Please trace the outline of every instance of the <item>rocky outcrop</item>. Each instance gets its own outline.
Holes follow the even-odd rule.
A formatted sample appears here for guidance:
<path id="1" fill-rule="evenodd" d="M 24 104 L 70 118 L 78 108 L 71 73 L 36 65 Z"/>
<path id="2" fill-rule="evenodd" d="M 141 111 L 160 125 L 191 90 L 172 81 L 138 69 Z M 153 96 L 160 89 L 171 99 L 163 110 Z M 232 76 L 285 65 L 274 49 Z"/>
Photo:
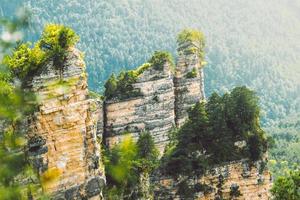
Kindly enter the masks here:
<path id="1" fill-rule="evenodd" d="M 105 127 L 106 143 L 110 146 L 121 141 L 123 137 L 129 134 L 136 139 L 142 131 L 149 131 L 153 137 L 162 154 L 164 148 L 168 141 L 168 133 L 172 128 L 181 126 L 187 118 L 187 111 L 197 102 L 204 99 L 203 70 L 203 62 L 200 57 L 199 50 L 196 46 L 196 42 L 186 42 L 178 47 L 178 53 L 179 57 L 175 71 L 175 78 L 173 75 L 170 63 L 165 63 L 163 70 L 156 70 L 152 67 L 146 70 L 139 76 L 137 82 L 133 85 L 134 91 L 140 91 L 141 95 L 137 97 L 133 98 L 120 99 L 116 97 L 114 100 L 107 100 L 105 104 Z"/>
<path id="2" fill-rule="evenodd" d="M 175 121 L 177 126 L 181 126 L 185 121 L 188 117 L 188 110 L 197 102 L 205 98 L 204 89 L 203 63 L 199 55 L 199 51 L 200 51 L 197 47 L 197 43 L 193 42 L 185 42 L 179 46 L 178 51 L 178 60 L 176 70 L 176 75 L 174 79 L 175 93 L 175 109 L 176 117 Z"/>
<path id="3" fill-rule="evenodd" d="M 143 72 L 138 78 L 137 82 L 132 85 L 134 89 L 140 92 L 140 96 L 132 98 L 120 100 L 121 99 L 116 99 L 105 102 L 105 116 L 106 120 L 105 125 L 106 143 L 110 146 L 121 141 L 123 137 L 129 134 L 135 139 L 137 139 L 142 131 L 149 131 L 158 147 L 162 152 L 168 140 L 168 132 L 175 124 L 174 103 L 175 99 L 174 94 L 173 79 L 173 75 L 170 68 L 171 64 L 167 62 L 164 65 L 162 70 L 158 70 L 151 67 Z"/>
<path id="4" fill-rule="evenodd" d="M 167 177 L 156 177 L 155 186 L 155 199 L 196 199 L 200 200 L 223 199 L 255 200 L 270 199 L 271 176 L 266 167 L 266 161 L 261 160 L 254 163 L 245 160 L 226 163 L 211 169 L 204 175 L 198 179 L 188 179 L 188 185 L 196 190 L 194 198 L 190 198 L 180 195 L 180 182 L 185 178 L 181 177 L 177 179 Z M 185 190 L 182 187 L 181 190 Z"/>
<path id="5" fill-rule="evenodd" d="M 63 66 L 57 67 L 51 62 L 44 66 L 31 80 L 28 87 L 39 96 L 38 110 L 30 118 L 30 130 L 28 134 L 28 156 L 31 162 L 38 171 L 44 181 L 42 189 L 53 195 L 53 199 L 102 199 L 102 192 L 105 182 L 104 166 L 101 159 L 101 148 L 102 136 L 105 136 L 105 143 L 110 147 L 119 142 L 125 137 L 129 135 L 136 140 L 143 131 L 149 131 L 153 138 L 156 145 L 162 154 L 168 141 L 168 132 L 174 127 L 180 127 L 187 118 L 187 111 L 197 102 L 205 98 L 203 80 L 203 61 L 195 42 L 185 42 L 178 47 L 178 60 L 174 74 L 171 64 L 167 61 L 163 62 L 162 68 L 149 67 L 143 69 L 132 86 L 135 93 L 134 97 L 106 99 L 103 103 L 101 99 L 90 99 L 87 87 L 85 68 L 80 52 L 75 49 L 70 49 Z M 266 161 L 259 161 L 252 163 L 246 160 L 224 163 L 207 171 L 203 176 L 187 180 L 188 185 L 197 189 L 196 199 L 269 199 L 270 175 L 264 166 Z M 155 199 L 182 199 L 178 192 L 178 188 L 184 177 L 166 177 L 158 173 L 153 179 Z M 149 176 L 140 176 L 141 190 L 147 196 L 151 196 Z"/>
<path id="6" fill-rule="evenodd" d="M 105 183 L 104 168 L 101 158 L 100 144 L 102 139 L 102 119 L 101 108 L 96 100 L 90 99 L 88 97 L 87 83 L 84 62 L 81 57 L 81 53 L 75 49 L 70 49 L 64 65 L 57 68 L 50 62 L 30 81 L 29 86 L 34 93 L 38 96 L 39 102 L 38 108 L 31 118 L 30 126 L 30 130 L 28 134 L 28 155 L 31 161 L 44 180 L 43 187 L 46 192 L 52 194 L 55 199 L 101 199 L 101 195 L 103 184 Z M 49 180 L 52 175 L 54 180 Z"/>

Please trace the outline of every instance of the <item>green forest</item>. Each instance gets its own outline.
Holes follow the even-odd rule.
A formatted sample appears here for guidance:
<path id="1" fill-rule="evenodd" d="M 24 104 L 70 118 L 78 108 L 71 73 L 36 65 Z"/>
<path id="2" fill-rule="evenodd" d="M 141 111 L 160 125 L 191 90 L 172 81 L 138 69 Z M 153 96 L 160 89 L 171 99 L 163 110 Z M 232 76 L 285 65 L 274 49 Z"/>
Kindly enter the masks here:
<path id="1" fill-rule="evenodd" d="M 228 145 L 222 156 L 210 161 L 204 165 L 237 159 L 242 155 L 256 160 L 268 145 L 269 161 L 268 165 L 276 182 L 272 191 L 278 199 L 285 198 L 285 188 L 299 188 L 300 136 L 300 49 L 299 41 L 300 27 L 300 3 L 292 0 L 282 1 L 278 0 L 264 1 L 255 0 L 250 2 L 217 0 L 213 2 L 192 0 L 188 1 L 176 0 L 153 1 L 149 0 L 121 0 L 117 1 L 69 0 L 54 1 L 38 0 L 2 0 L 0 6 L 0 16 L 10 20 L 16 15 L 22 16 L 17 8 L 26 8 L 30 14 L 30 20 L 16 21 L 10 24 L 7 20 L 2 21 L 1 33 L 5 27 L 22 34 L 25 42 L 18 46 L 12 55 L 4 57 L 2 64 L 8 66 L 9 77 L 1 75 L 1 84 L 10 92 L 12 99 L 2 99 L 1 109 L 11 105 L 8 110 L 2 110 L 11 121 L 12 125 L 19 123 L 20 117 L 31 111 L 33 105 L 26 107 L 19 106 L 26 101 L 34 99 L 32 94 L 23 94 L 18 87 L 11 86 L 12 78 L 24 80 L 48 59 L 57 56 L 57 67 L 68 46 L 77 42 L 76 47 L 84 52 L 88 75 L 89 89 L 108 98 L 114 93 L 127 97 L 139 94 L 125 93 L 141 72 L 149 67 L 158 66 L 162 58 L 173 63 L 176 59 L 176 36 L 183 29 L 189 27 L 201 30 L 205 37 L 206 44 L 204 58 L 207 64 L 204 70 L 205 91 L 208 103 L 196 105 L 190 118 L 199 114 L 205 118 L 198 117 L 194 123 L 189 121 L 182 129 L 175 132 L 176 136 L 165 165 L 168 167 L 168 162 L 176 162 L 171 158 L 184 157 L 185 153 L 179 149 L 188 142 L 182 132 L 194 133 L 193 127 L 206 126 L 204 131 L 210 136 L 221 131 L 225 136 Z M 137 144 L 132 144 L 133 152 L 128 156 L 135 161 L 131 165 L 141 174 L 146 171 L 146 176 L 157 167 L 156 149 L 151 149 L 149 155 L 141 155 L 137 149 L 141 149 L 139 142 L 145 142 L 141 139 Z M 249 110 L 255 111 L 246 117 L 250 125 L 233 115 L 216 120 L 210 116 L 227 112 L 216 105 L 224 105 L 233 112 L 239 107 L 229 107 L 239 103 L 234 101 L 241 93 L 251 100 Z M 109 186 L 107 194 L 115 193 L 116 185 L 121 185 L 116 192 L 123 194 L 127 186 L 115 179 L 112 171 L 129 163 L 114 163 L 110 159 L 117 158 L 122 150 L 122 144 L 107 154 L 108 173 L 114 184 Z M 232 138 L 244 139 L 256 147 L 239 154 L 232 151 Z M 45 26 L 50 23 L 62 24 L 70 28 L 63 28 L 59 35 L 66 44 L 57 43 L 60 39 L 51 37 L 58 27 Z M 15 44 L 1 42 L 1 54 L 7 54 Z M 11 138 L 9 134 L 4 136 L 13 141 L 11 145 L 17 149 L 22 148 L 24 144 L 17 144 L 18 138 Z M 143 162 L 146 156 L 150 156 L 150 169 L 144 169 Z M 231 121 L 238 127 L 224 127 L 223 120 Z M 30 168 L 13 169 L 28 173 L 32 173 Z M 6 183 L 16 175 L 12 172 L 8 178 L 0 183 Z M 296 190 L 292 190 L 295 200 L 299 195 Z M 138 181 L 138 177 L 134 177 L 127 184 Z M 19 59 L 20 56 L 25 56 L 29 62 Z M 153 142 L 145 133 L 146 142 Z M 248 131 L 252 131 L 253 135 L 244 135 Z M 224 144 L 209 144 L 216 147 Z M 8 115 L 17 111 L 19 115 Z M 138 174 L 129 170 L 125 176 L 131 173 Z M 46 47 L 49 43 L 54 45 L 50 48 Z M 17 164 L 12 160 L 12 165 Z"/>

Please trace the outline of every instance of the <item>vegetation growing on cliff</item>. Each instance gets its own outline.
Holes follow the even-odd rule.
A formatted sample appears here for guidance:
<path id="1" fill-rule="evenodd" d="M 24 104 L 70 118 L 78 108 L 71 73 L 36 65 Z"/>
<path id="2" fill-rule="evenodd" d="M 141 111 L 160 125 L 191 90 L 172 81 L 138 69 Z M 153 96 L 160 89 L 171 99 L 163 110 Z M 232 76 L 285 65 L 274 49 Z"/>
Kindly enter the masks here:
<path id="1" fill-rule="evenodd" d="M 246 158 L 251 161 L 255 161 L 261 159 L 267 149 L 267 140 L 265 132 L 261 129 L 259 121 L 260 111 L 256 94 L 251 90 L 245 87 L 235 87 L 232 91 L 221 96 L 215 93 L 211 95 L 207 102 L 202 101 L 196 104 L 189 112 L 189 117 L 186 123 L 176 131 L 172 131 L 171 138 L 173 140 L 167 148 L 162 160 L 160 168 L 163 174 L 172 176 L 178 180 L 177 193 L 184 198 L 193 199 L 195 194 L 200 191 L 205 193 L 211 189 L 208 187 L 197 187 L 189 182 L 199 178 L 208 170 L 217 165 Z M 231 195 L 238 195 L 238 190 L 233 190 Z M 223 182 L 220 181 L 220 188 Z"/>
<path id="2" fill-rule="evenodd" d="M 70 28 L 66 27 L 62 25 L 52 24 L 50 24 L 45 27 L 41 38 L 38 42 L 41 48 L 47 53 L 48 57 L 48 59 L 51 59 L 56 67 L 58 68 L 62 68 L 63 62 L 65 61 L 68 48 L 69 48 L 75 45 L 79 40 L 79 36 Z"/>
<path id="3" fill-rule="evenodd" d="M 110 150 L 107 153 L 105 164 L 106 164 L 106 175 L 108 183 L 105 196 L 109 199 L 148 199 L 149 196 L 151 196 L 151 190 L 149 184 L 149 176 L 158 165 L 158 151 L 155 147 L 153 139 L 149 133 L 142 133 L 139 138 L 137 142 L 134 142 L 131 137 L 124 139 L 121 143 L 116 145 Z"/>
<path id="4" fill-rule="evenodd" d="M 184 51 L 182 51 L 186 54 L 198 53 L 199 58 L 203 61 L 205 56 L 204 47 L 205 49 L 205 43 L 204 34 L 201 32 L 197 30 L 191 29 L 186 29 L 184 30 L 178 34 L 177 38 L 177 42 L 180 50 L 182 46 L 183 46 L 192 44 L 193 45 L 188 47 L 190 48 L 184 48 Z"/>
<path id="5" fill-rule="evenodd" d="M 155 51 L 154 54 L 148 62 L 149 62 L 152 67 L 156 70 L 163 70 L 165 64 L 168 63 L 171 70 L 174 70 L 174 61 L 172 56 L 169 52 L 163 51 Z"/>
<path id="6" fill-rule="evenodd" d="M 196 78 L 198 73 L 196 68 L 193 68 L 192 71 L 191 71 L 186 74 L 186 78 Z"/>
<path id="7" fill-rule="evenodd" d="M 116 78 L 114 74 L 112 74 L 105 84 L 104 87 L 105 87 L 105 91 L 104 93 L 106 98 L 109 99 L 115 98 L 120 99 L 124 99 L 132 97 L 135 97 L 140 95 L 140 91 L 134 88 L 133 84 L 137 82 L 138 78 L 143 72 L 151 67 L 152 68 L 156 70 L 163 70 L 165 63 L 169 63 L 169 64 L 171 68 L 171 71 L 174 66 L 174 62 L 172 56 L 168 52 L 160 51 L 155 51 L 154 55 L 149 59 L 149 61 L 136 69 L 135 70 L 123 71 L 122 71 Z"/>
<path id="8" fill-rule="evenodd" d="M 264 132 L 261 128 L 259 122 L 259 118 L 260 112 L 258 104 L 258 99 L 254 92 L 244 87 L 238 87 L 220 97 L 216 92 L 210 97 L 207 103 L 204 102 L 198 103 L 189 111 L 189 120 L 177 131 L 177 141 L 171 152 L 166 155 L 163 162 L 165 173 L 176 176 L 182 175 L 190 177 L 201 176 L 208 167 L 225 162 L 247 158 L 253 161 L 257 160 L 267 151 L 267 139 Z"/>
<path id="9" fill-rule="evenodd" d="M 30 43 L 24 43 L 18 45 L 13 52 L 11 56 L 7 56 L 4 61 L 12 71 L 14 76 L 22 80 L 24 80 L 28 75 L 32 73 L 36 70 L 44 63 L 45 59 L 45 54 L 39 47 L 39 45 L 35 45 L 31 50 L 30 45 L 31 47 Z"/>
<path id="10" fill-rule="evenodd" d="M 61 68 L 66 57 L 66 53 L 68 48 L 75 45 L 79 38 L 71 28 L 65 27 L 61 25 L 49 24 L 45 28 L 43 33 L 41 39 L 36 42 L 32 48 L 30 43 L 20 43 L 14 50 L 12 54 L 5 57 L 3 62 L 9 67 L 15 77 L 16 77 L 23 81 L 30 76 L 31 76 L 41 67 L 51 59 L 56 67 Z"/>

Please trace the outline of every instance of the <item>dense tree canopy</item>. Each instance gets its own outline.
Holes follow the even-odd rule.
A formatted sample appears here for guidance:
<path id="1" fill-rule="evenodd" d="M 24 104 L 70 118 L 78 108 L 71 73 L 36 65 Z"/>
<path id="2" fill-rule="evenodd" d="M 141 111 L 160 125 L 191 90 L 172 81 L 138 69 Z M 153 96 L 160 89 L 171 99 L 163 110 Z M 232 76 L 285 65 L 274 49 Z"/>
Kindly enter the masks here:
<path id="1" fill-rule="evenodd" d="M 222 96 L 220 96 L 215 93 L 210 97 L 207 103 L 204 102 L 198 103 L 190 110 L 188 121 L 177 131 L 177 139 L 178 141 L 172 151 L 167 154 L 165 160 L 165 166 L 166 172 L 176 176 L 183 175 L 192 177 L 202 175 L 205 170 L 210 166 L 229 161 L 238 160 L 246 157 L 253 161 L 260 159 L 267 149 L 267 139 L 264 132 L 261 128 L 259 122 L 259 114 L 258 100 L 254 92 L 244 87 L 237 87 L 232 90 L 231 93 L 227 93 Z"/>
<path id="2" fill-rule="evenodd" d="M 296 200 L 300 199 L 300 172 L 299 170 L 297 171 L 293 171 L 289 172 L 286 176 L 281 176 L 275 181 L 273 186 L 271 190 L 274 200 Z"/>

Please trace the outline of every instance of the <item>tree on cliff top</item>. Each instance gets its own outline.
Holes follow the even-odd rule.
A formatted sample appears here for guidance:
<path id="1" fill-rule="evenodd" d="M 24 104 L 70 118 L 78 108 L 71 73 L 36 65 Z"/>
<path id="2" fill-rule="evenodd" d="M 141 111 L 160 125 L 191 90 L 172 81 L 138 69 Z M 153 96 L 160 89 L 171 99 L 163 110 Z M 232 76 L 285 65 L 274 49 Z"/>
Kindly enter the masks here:
<path id="1" fill-rule="evenodd" d="M 200 47 L 204 47 L 205 46 L 204 39 L 204 34 L 198 30 L 194 29 L 185 29 L 179 33 L 177 37 L 177 41 L 179 45 L 180 45 L 186 42 L 193 42 L 203 45 Z"/>
<path id="2" fill-rule="evenodd" d="M 185 29 L 179 33 L 177 37 L 177 41 L 179 48 L 180 49 L 182 45 L 184 45 L 188 43 L 191 43 L 195 46 L 193 47 L 189 47 L 189 49 L 183 49 L 188 53 L 193 53 L 198 52 L 199 57 L 203 62 L 205 55 L 204 49 L 205 47 L 205 38 L 203 33 L 198 30 L 194 29 Z"/>
<path id="3" fill-rule="evenodd" d="M 54 64 L 57 68 L 61 69 L 65 60 L 67 52 L 67 49 L 75 45 L 79 40 L 79 36 L 70 28 L 66 27 L 62 25 L 54 24 L 48 24 L 44 29 L 42 36 L 39 42 L 40 46 L 44 51 L 48 52 L 48 57 L 52 59 L 54 63 Z"/>
<path id="4" fill-rule="evenodd" d="M 178 130 L 177 137 L 178 141 L 172 152 L 164 159 L 166 162 L 166 172 L 176 176 L 180 175 L 185 175 L 191 177 L 200 175 L 210 166 L 224 162 L 248 158 L 253 161 L 260 159 L 267 149 L 267 142 L 265 134 L 261 128 L 259 123 L 259 112 L 258 101 L 254 92 L 244 87 L 237 87 L 227 94 L 221 96 L 214 94 L 209 98 L 208 102 L 197 103 L 189 112 L 189 117 L 186 123 Z"/>
<path id="5" fill-rule="evenodd" d="M 150 63 L 154 69 L 158 70 L 162 70 L 166 62 L 170 64 L 171 70 L 175 69 L 174 68 L 174 60 L 172 56 L 169 52 L 163 51 L 155 51 L 153 55 L 149 60 L 148 63 Z"/>
<path id="6" fill-rule="evenodd" d="M 152 57 L 145 63 L 136 69 L 135 70 L 121 71 L 117 78 L 115 77 L 114 72 L 106 82 L 104 86 L 105 87 L 105 91 L 104 93 L 107 100 L 114 98 L 120 99 L 124 99 L 138 96 L 141 94 L 139 90 L 135 89 L 133 86 L 134 83 L 136 83 L 140 75 L 146 70 L 150 68 L 152 68 L 156 70 L 163 70 L 164 66 L 166 62 L 169 63 L 171 69 L 169 70 L 174 71 L 174 63 L 173 58 L 170 53 L 163 51 L 155 51 Z"/>
<path id="7" fill-rule="evenodd" d="M 29 77 L 33 76 L 37 70 L 50 60 L 52 60 L 55 66 L 61 69 L 66 56 L 67 49 L 75 45 L 79 38 L 73 30 L 69 28 L 62 25 L 52 24 L 48 24 L 45 28 L 41 37 L 31 48 L 31 43 L 21 43 L 17 45 L 11 55 L 6 55 L 3 61 L 8 67 L 12 72 L 13 75 L 23 81 Z"/>
<path id="8" fill-rule="evenodd" d="M 176 133 L 176 141 L 163 157 L 161 169 L 162 173 L 172 176 L 176 178 L 180 177 L 182 181 L 177 186 L 177 190 L 178 194 L 185 198 L 189 199 L 191 194 L 198 193 L 197 189 L 187 184 L 187 180 L 196 179 L 203 175 L 205 172 L 214 166 L 225 162 L 238 160 L 247 158 L 252 162 L 262 158 L 267 149 L 267 142 L 264 131 L 261 128 L 259 123 L 259 114 L 258 99 L 253 91 L 245 87 L 235 87 L 232 91 L 221 96 L 215 93 L 205 103 L 204 101 L 197 103 L 190 109 L 188 119 L 182 127 Z M 199 189 L 203 192 L 209 188 L 202 187 Z"/>

